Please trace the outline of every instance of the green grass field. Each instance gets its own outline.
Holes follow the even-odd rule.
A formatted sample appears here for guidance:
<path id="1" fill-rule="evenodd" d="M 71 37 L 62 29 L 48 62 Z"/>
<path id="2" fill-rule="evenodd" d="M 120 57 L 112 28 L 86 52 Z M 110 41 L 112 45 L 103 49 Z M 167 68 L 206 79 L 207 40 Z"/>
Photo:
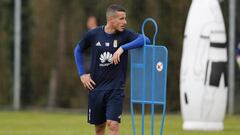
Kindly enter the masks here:
<path id="1" fill-rule="evenodd" d="M 85 114 L 77 113 L 64 113 L 42 112 L 36 111 L 32 112 L 26 111 L 27 112 L 22 112 L 0 111 L 0 135 L 94 135 L 94 127 L 86 123 L 86 118 Z M 216 132 L 200 132 L 194 131 L 188 132 L 181 129 L 182 120 L 180 115 L 175 115 L 169 114 L 171 115 L 166 115 L 164 129 L 163 134 L 166 135 L 240 135 L 240 116 L 227 116 L 225 120 L 225 127 L 224 131 Z M 126 114 L 122 116 L 121 130 L 121 135 L 132 135 L 131 116 Z M 150 135 L 150 117 L 148 114 L 145 119 L 147 123 L 145 128 L 146 132 L 145 135 Z M 136 125 L 139 130 L 140 131 L 141 127 L 141 117 L 138 115 L 136 118 Z M 156 128 L 155 126 L 156 131 L 155 135 L 159 134 L 159 124 L 156 123 Z M 155 122 L 159 122 L 161 120 L 160 117 L 156 117 Z M 136 134 L 140 135 L 140 132 Z"/>

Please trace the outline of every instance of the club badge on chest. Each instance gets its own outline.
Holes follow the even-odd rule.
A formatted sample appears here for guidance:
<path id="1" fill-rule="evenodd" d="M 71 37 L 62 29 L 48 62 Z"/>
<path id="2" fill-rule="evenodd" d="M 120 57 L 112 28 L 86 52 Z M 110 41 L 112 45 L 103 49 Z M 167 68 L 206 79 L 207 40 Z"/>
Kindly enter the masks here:
<path id="1" fill-rule="evenodd" d="M 117 40 L 114 40 L 113 43 L 113 47 L 115 48 L 119 47 L 118 46 Z"/>

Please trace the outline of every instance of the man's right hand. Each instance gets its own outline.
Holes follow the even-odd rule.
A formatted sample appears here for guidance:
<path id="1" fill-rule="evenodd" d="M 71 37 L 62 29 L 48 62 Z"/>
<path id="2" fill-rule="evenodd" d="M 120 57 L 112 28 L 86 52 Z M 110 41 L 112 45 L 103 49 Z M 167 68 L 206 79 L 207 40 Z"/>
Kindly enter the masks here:
<path id="1" fill-rule="evenodd" d="M 81 82 L 83 83 L 84 87 L 90 89 L 88 90 L 92 90 L 95 88 L 92 86 L 97 85 L 95 83 L 91 78 L 90 74 L 84 74 L 80 76 Z"/>

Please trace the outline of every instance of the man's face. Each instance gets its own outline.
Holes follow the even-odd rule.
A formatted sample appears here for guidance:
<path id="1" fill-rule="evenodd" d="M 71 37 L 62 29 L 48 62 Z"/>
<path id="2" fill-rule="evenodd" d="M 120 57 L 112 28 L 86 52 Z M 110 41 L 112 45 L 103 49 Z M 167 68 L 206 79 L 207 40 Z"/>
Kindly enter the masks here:
<path id="1" fill-rule="evenodd" d="M 123 31 L 124 30 L 127 23 L 126 18 L 126 13 L 121 11 L 117 11 L 115 15 L 112 17 L 111 21 L 113 28 L 117 31 Z"/>

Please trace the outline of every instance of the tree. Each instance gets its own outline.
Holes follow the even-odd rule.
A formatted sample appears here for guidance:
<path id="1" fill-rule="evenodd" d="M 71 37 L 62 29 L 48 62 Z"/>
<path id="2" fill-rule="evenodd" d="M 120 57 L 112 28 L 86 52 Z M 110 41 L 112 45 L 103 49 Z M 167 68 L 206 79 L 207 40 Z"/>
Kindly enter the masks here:
<path id="1" fill-rule="evenodd" d="M 13 16 L 13 2 L 11 1 L 6 0 L 2 0 L 1 2 L 0 0 L 0 72 L 1 70 L 0 79 L 0 105 L 11 105 L 12 87 L 12 75 L 13 77 L 12 70 L 12 62 L 11 62 L 13 58 L 12 55 L 12 51 L 13 43 L 12 39 L 13 29 L 13 17 L 12 18 L 8 16 Z"/>

